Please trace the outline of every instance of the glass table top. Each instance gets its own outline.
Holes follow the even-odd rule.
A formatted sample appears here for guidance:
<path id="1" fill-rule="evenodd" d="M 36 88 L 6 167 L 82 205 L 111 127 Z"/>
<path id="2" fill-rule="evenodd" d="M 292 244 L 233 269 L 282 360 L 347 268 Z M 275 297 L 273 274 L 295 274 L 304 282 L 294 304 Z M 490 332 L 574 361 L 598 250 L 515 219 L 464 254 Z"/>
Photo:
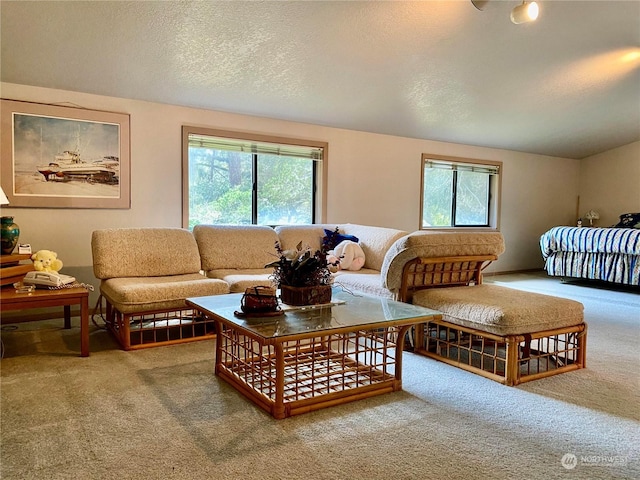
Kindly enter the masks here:
<path id="1" fill-rule="evenodd" d="M 358 330 L 360 326 L 366 329 L 420 323 L 424 320 L 440 316 L 440 312 L 427 308 L 383 298 L 347 293 L 334 286 L 332 298 L 332 304 L 320 306 L 294 307 L 283 305 L 283 314 L 279 316 L 263 317 L 242 317 L 234 315 L 236 311 L 240 311 L 242 293 L 188 298 L 187 303 L 210 315 L 224 320 L 265 338 L 269 338 L 318 332 L 340 328 Z"/>

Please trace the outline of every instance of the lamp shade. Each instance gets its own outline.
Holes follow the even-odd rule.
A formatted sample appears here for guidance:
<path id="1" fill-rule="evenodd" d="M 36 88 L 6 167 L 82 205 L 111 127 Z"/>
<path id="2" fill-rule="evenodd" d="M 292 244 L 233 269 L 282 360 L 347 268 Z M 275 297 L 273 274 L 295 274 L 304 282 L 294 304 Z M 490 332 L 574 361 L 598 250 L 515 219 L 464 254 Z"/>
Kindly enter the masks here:
<path id="1" fill-rule="evenodd" d="M 592 224 L 593 226 L 593 220 L 597 220 L 601 217 L 599 217 L 599 213 L 593 210 L 589 210 L 585 215 L 585 218 L 589 220 L 591 226 Z"/>
<path id="2" fill-rule="evenodd" d="M 515 24 L 519 24 L 533 21 L 537 19 L 539 12 L 539 8 L 536 2 L 524 2 L 520 5 L 516 6 L 511 13 L 511 21 Z"/>
<path id="3" fill-rule="evenodd" d="M 9 203 L 9 201 L 1 187 L 0 188 L 0 205 L 8 205 Z"/>

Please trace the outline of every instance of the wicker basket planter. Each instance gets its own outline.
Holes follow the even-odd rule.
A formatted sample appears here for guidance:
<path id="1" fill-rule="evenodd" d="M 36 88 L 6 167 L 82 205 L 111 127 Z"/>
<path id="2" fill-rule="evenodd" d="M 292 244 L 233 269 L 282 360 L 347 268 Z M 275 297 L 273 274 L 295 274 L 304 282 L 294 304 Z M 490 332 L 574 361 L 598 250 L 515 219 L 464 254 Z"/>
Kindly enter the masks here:
<path id="1" fill-rule="evenodd" d="M 330 302 L 332 297 L 332 290 L 330 285 L 323 285 L 304 287 L 296 287 L 285 285 L 281 285 L 281 299 L 283 303 L 297 306 L 322 304 Z"/>

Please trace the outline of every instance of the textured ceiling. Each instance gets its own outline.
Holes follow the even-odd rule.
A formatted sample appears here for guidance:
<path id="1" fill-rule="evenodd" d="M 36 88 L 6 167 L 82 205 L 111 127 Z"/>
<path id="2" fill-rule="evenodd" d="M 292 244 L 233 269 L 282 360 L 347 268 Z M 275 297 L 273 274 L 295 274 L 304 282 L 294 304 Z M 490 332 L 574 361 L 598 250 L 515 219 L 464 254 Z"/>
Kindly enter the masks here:
<path id="1" fill-rule="evenodd" d="M 356 130 L 475 145 L 572 158 L 581 158 L 640 140 L 640 1 L 542 1 L 539 20 L 531 24 L 513 25 L 508 16 L 517 1 L 489 1 L 481 12 L 468 1 L 390 1 L 178 2 L 70 1 L 20 2 L 1 0 L 1 81 L 241 113 Z"/>

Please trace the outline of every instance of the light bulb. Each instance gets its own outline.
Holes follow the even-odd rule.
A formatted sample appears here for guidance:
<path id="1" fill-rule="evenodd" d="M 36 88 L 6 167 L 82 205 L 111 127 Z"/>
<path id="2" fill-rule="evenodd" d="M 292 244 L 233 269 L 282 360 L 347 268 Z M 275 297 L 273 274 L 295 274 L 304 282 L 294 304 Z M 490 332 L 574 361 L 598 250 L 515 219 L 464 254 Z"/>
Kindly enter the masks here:
<path id="1" fill-rule="evenodd" d="M 539 12 L 539 8 L 536 2 L 524 2 L 520 5 L 514 8 L 511 13 L 511 21 L 515 24 L 519 24 L 528 22 L 536 20 L 538 16 Z"/>

